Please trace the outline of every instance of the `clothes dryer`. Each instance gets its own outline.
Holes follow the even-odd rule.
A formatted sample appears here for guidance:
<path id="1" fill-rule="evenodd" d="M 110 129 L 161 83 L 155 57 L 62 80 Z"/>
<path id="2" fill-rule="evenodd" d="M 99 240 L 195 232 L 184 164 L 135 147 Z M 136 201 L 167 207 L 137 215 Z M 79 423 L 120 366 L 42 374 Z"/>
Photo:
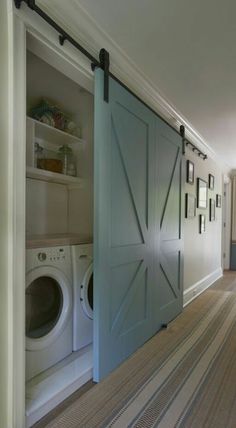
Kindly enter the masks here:
<path id="1" fill-rule="evenodd" d="M 25 293 L 26 301 L 26 381 L 52 366 L 67 356 L 72 352 L 72 275 L 71 252 L 70 246 L 63 247 L 53 247 L 37 249 L 30 249 L 26 251 L 26 289 Z"/>
<path id="2" fill-rule="evenodd" d="M 76 245 L 72 246 L 73 287 L 74 296 L 73 307 L 73 350 L 76 351 L 93 342 L 93 244 L 85 244 L 83 245 Z"/>

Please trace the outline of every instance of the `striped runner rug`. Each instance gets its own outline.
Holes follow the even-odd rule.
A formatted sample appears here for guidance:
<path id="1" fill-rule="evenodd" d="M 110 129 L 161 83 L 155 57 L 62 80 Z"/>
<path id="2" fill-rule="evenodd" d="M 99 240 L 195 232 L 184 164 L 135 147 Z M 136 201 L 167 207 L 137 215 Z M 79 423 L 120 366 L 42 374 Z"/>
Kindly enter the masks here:
<path id="1" fill-rule="evenodd" d="M 236 428 L 236 293 L 212 289 L 204 293 L 184 309 L 183 313 L 170 323 L 167 330 L 161 331 L 150 340 L 107 378 L 89 390 L 50 422 L 43 426 L 47 428 L 93 428 L 102 427 L 123 428 L 130 427 L 143 428 L 148 427 L 170 428 L 175 427 L 198 428 L 204 427 L 225 428 Z"/>

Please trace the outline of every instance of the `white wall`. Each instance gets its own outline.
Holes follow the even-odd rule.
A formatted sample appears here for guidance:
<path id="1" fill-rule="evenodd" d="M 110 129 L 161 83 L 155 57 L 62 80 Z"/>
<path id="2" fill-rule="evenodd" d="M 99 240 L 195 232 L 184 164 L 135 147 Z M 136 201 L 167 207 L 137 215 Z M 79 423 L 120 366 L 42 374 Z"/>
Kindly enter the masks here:
<path id="1" fill-rule="evenodd" d="M 203 161 L 195 154 L 193 154 L 192 150 L 186 149 L 186 159 L 193 161 L 195 168 L 195 180 L 194 185 L 185 183 L 185 192 L 197 195 L 197 176 L 208 182 L 208 173 L 212 174 L 215 178 L 215 185 L 213 190 L 208 189 L 208 205 L 207 209 L 197 209 L 197 214 L 195 218 L 191 219 L 185 219 L 184 224 L 184 280 L 185 302 L 193 297 L 201 291 L 208 285 L 221 275 L 222 253 L 222 208 L 216 208 L 216 220 L 212 222 L 209 221 L 209 198 L 216 199 L 216 194 L 223 195 L 223 178 L 221 169 L 216 163 L 209 158 Z M 199 234 L 199 214 L 206 214 L 206 232 L 203 234 Z"/>
<path id="2" fill-rule="evenodd" d="M 68 231 L 68 195 L 66 186 L 59 184 L 45 182 L 32 179 L 27 179 L 26 194 L 26 211 L 27 215 L 26 222 L 26 234 L 29 235 L 67 233 Z"/>
<path id="3" fill-rule="evenodd" d="M 78 164 L 78 175 L 85 179 L 85 185 L 84 189 L 74 189 L 67 192 L 67 188 L 63 185 L 39 183 L 34 180 L 27 180 L 27 234 L 56 233 L 84 233 L 92 235 L 93 231 L 93 208 L 92 204 L 93 198 L 93 96 L 67 77 L 48 64 L 30 52 L 27 52 L 27 106 L 28 112 L 32 106 L 35 106 L 42 97 L 50 99 L 60 106 L 66 112 L 72 115 L 73 119 L 82 129 L 82 137 L 86 142 L 84 150 L 80 152 Z"/>

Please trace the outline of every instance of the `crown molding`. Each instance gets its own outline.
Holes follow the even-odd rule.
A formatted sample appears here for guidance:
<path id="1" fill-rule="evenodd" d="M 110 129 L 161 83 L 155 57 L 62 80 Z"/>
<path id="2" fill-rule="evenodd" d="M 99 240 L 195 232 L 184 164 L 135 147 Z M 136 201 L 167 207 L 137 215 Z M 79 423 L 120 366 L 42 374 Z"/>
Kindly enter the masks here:
<path id="1" fill-rule="evenodd" d="M 63 0 L 38 0 L 38 5 L 50 15 L 90 52 L 94 57 L 98 57 L 98 54 L 101 48 L 105 48 L 110 53 L 111 63 L 110 68 L 112 72 L 118 78 L 143 100 L 172 126 L 178 130 L 180 125 L 184 125 L 186 137 L 218 164 L 224 172 L 229 173 L 231 169 L 230 165 L 225 164 L 220 157 L 180 111 L 164 96 L 159 88 L 154 85 L 151 81 L 137 66 L 112 38 L 106 33 L 81 5 L 78 0 L 70 0 L 68 3 Z"/>

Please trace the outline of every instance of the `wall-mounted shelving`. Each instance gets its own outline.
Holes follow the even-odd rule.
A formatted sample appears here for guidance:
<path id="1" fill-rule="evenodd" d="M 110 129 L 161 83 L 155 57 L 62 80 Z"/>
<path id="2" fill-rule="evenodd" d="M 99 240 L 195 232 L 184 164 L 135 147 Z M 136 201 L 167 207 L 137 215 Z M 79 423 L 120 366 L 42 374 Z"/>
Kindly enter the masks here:
<path id="1" fill-rule="evenodd" d="M 69 186 L 73 185 L 73 187 L 77 187 L 79 188 L 83 187 L 83 179 L 78 177 L 69 176 L 64 174 L 57 173 L 46 170 L 41 169 L 27 166 L 26 170 L 26 174 L 27 178 L 30 178 L 48 182 L 50 182 L 67 185 Z"/>
<path id="2" fill-rule="evenodd" d="M 35 131 L 35 136 L 39 139 L 41 139 L 60 146 L 64 144 L 73 144 L 75 143 L 81 145 L 82 148 L 85 142 L 82 139 L 77 137 L 77 136 L 70 134 L 57 128 L 53 127 L 42 122 L 36 120 L 30 117 L 27 117 L 27 121 L 32 123 L 34 127 Z"/>
<path id="3" fill-rule="evenodd" d="M 52 152 L 55 152 L 55 157 L 57 156 L 57 152 L 60 146 L 67 144 L 72 150 L 78 161 L 78 155 L 84 149 L 85 141 L 74 135 L 70 134 L 29 117 L 27 117 L 27 144 L 26 177 L 34 179 L 49 182 L 67 185 L 68 186 L 79 188 L 83 187 L 83 179 L 79 177 L 62 174 L 43 169 L 37 168 L 35 165 L 35 142 L 38 142 L 43 148 L 48 149 Z"/>

